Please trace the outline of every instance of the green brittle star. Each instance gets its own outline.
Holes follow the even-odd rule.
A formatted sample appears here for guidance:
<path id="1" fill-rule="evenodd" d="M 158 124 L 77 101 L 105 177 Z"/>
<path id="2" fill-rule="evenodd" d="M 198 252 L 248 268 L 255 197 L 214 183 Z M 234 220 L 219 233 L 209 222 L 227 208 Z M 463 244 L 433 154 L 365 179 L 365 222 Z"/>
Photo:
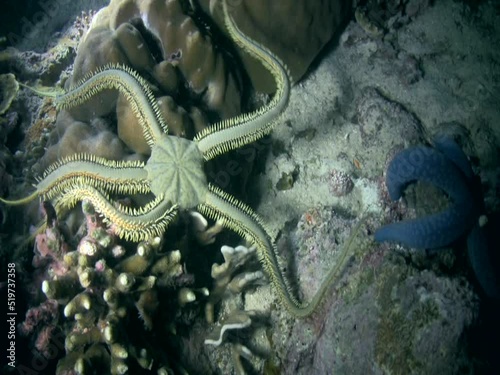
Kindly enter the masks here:
<path id="1" fill-rule="evenodd" d="M 38 197 L 52 201 L 57 210 L 73 206 L 79 201 L 88 200 L 119 236 L 132 241 L 141 241 L 163 234 L 180 210 L 196 210 L 237 233 L 256 246 L 260 261 L 280 299 L 288 310 L 295 316 L 302 317 L 312 313 L 341 267 L 345 264 L 346 249 L 337 264 L 330 272 L 310 304 L 301 304 L 293 294 L 287 280 L 283 275 L 274 244 L 263 222 L 251 208 L 208 182 L 203 167 L 204 162 L 216 156 L 257 140 L 270 132 L 287 106 L 290 93 L 290 76 L 284 64 L 270 51 L 249 38 L 239 30 L 228 13 L 227 4 L 223 1 L 224 19 L 232 39 L 262 63 L 272 74 L 276 82 L 277 90 L 272 100 L 266 105 L 252 112 L 219 122 L 200 132 L 193 141 L 168 134 L 168 127 L 162 118 L 155 99 L 146 81 L 128 67 L 111 65 L 94 72 L 62 95 L 54 95 L 57 109 L 64 109 L 80 105 L 98 92 L 107 89 L 117 89 L 124 95 L 135 113 L 143 130 L 143 134 L 152 152 L 146 163 L 135 161 L 113 161 L 87 154 L 77 154 L 59 161 L 49 167 L 36 184 L 36 191 L 28 197 L 16 201 L 0 200 L 8 204 L 23 204 Z M 141 208 L 124 207 L 111 199 L 114 194 L 144 194 L 151 193 L 156 197 Z"/>

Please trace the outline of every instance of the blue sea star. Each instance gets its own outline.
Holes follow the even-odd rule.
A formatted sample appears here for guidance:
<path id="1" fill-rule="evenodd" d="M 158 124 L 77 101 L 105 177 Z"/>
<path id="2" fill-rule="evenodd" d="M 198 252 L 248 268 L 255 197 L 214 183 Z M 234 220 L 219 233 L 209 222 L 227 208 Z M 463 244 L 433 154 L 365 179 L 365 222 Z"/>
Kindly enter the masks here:
<path id="1" fill-rule="evenodd" d="M 491 262 L 490 246 L 487 232 L 484 227 L 486 221 L 485 210 L 481 188 L 480 179 L 474 174 L 467 157 L 457 143 L 448 137 L 440 137 L 434 141 L 434 148 L 421 145 L 403 150 L 395 156 L 388 166 L 386 177 L 386 185 L 391 199 L 395 201 L 401 197 L 405 189 L 409 184 L 418 180 L 430 183 L 443 190 L 449 197 L 451 201 L 449 207 L 441 212 L 424 217 L 386 225 L 378 229 L 375 234 L 375 240 L 379 242 L 389 241 L 400 243 L 409 247 L 418 248 L 440 248 L 451 244 L 467 234 L 467 254 L 473 270 L 479 283 L 489 297 L 500 297 L 497 272 Z"/>
<path id="2" fill-rule="evenodd" d="M 386 184 L 391 199 L 395 201 L 400 198 L 408 184 L 418 180 L 430 183 L 443 190 L 452 201 L 447 209 L 441 212 L 421 218 L 386 225 L 376 231 L 375 238 L 378 242 L 387 241 L 398 242 L 410 247 L 419 248 L 439 248 L 450 244 L 469 232 L 477 221 L 483 209 L 482 197 L 475 192 L 475 176 L 466 156 L 458 145 L 452 139 L 443 137 L 435 141 L 435 148 L 424 146 L 418 146 L 406 149 L 397 154 L 389 164 L 386 176 Z"/>

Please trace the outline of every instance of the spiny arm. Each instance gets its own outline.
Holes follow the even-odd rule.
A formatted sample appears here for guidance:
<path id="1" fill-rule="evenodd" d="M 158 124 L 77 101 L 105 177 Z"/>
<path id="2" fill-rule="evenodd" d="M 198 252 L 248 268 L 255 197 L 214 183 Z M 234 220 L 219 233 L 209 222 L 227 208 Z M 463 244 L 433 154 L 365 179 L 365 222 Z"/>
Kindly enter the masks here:
<path id="1" fill-rule="evenodd" d="M 48 97 L 56 99 L 61 96 L 65 94 L 65 92 L 62 88 L 46 87 L 32 87 L 24 84 L 20 82 L 18 82 L 19 85 L 33 92 L 37 95 L 43 97 Z"/>
<path id="2" fill-rule="evenodd" d="M 64 191 L 77 185 L 82 185 L 93 186 L 98 189 L 110 193 L 146 193 L 150 191 L 149 183 L 146 181 L 147 175 L 143 168 L 143 163 L 138 161 L 112 161 L 89 154 L 75 154 L 58 161 L 47 168 L 35 186 L 36 190 L 30 195 L 24 198 L 17 200 L 8 200 L 0 198 L 0 201 L 9 205 L 20 205 L 25 204 L 39 197 L 43 197 L 46 200 L 50 200 Z"/>
<path id="3" fill-rule="evenodd" d="M 302 303 L 295 297 L 287 280 L 282 273 L 279 259 L 276 253 L 276 249 L 260 218 L 249 207 L 213 185 L 209 185 L 209 191 L 204 202 L 197 207 L 198 211 L 204 215 L 218 221 L 224 226 L 236 232 L 257 247 L 259 259 L 282 303 L 291 314 L 299 319 L 312 314 L 335 279 L 337 279 L 349 260 L 354 240 L 361 226 L 362 220 L 358 223 L 348 241 L 344 246 L 335 265 L 330 271 L 313 298 L 309 303 Z"/>
<path id="4" fill-rule="evenodd" d="M 252 112 L 219 122 L 198 133 L 194 139 L 206 160 L 212 159 L 216 156 L 241 146 L 255 141 L 270 133 L 288 104 L 290 92 L 290 75 L 284 64 L 270 50 L 251 39 L 240 31 L 229 14 L 226 0 L 223 0 L 223 6 L 224 18 L 226 26 L 232 39 L 243 49 L 262 63 L 275 79 L 277 88 L 272 100 L 266 105 Z"/>
<path id="5" fill-rule="evenodd" d="M 117 235 L 122 238 L 135 242 L 146 240 L 162 235 L 177 214 L 177 205 L 173 205 L 162 196 L 158 197 L 144 206 L 138 209 L 123 206 L 117 203 L 113 203 L 109 198 L 94 188 L 87 186 L 76 186 L 68 191 L 56 204 L 56 210 L 64 209 L 73 207 L 78 201 L 87 200 L 91 203 L 96 211 L 104 217 L 104 222 L 110 225 Z"/>
<path id="6" fill-rule="evenodd" d="M 129 67 L 115 64 L 108 64 L 88 74 L 66 92 L 63 90 L 45 88 L 41 89 L 34 88 L 21 84 L 21 86 L 26 87 L 38 95 L 54 98 L 58 109 L 68 109 L 82 104 L 88 100 L 98 92 L 108 89 L 115 89 L 122 93 L 130 104 L 133 111 L 137 117 L 143 131 L 144 136 L 150 147 L 154 145 L 162 135 L 168 133 L 168 127 L 162 117 L 155 98 L 147 82 L 137 73 Z"/>

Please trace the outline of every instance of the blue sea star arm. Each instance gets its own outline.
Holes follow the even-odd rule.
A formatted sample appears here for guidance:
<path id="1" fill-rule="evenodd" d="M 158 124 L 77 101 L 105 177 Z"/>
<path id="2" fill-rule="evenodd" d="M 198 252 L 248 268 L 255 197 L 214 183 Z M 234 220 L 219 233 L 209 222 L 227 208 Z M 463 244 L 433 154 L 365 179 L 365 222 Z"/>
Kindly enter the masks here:
<path id="1" fill-rule="evenodd" d="M 479 284 L 488 297 L 498 299 L 500 299 L 500 280 L 498 255 L 495 256 L 494 251 L 498 250 L 496 245 L 494 245 L 495 241 L 494 237 L 499 235 L 492 232 L 495 230 L 495 224 L 498 228 L 498 218 L 491 223 L 488 223 L 489 227 L 482 227 L 478 224 L 474 226 L 467 238 L 467 253 L 469 261 Z"/>
<path id="2" fill-rule="evenodd" d="M 402 196 L 405 189 L 409 184 L 418 180 L 430 183 L 446 192 L 453 201 L 457 203 L 464 199 L 469 193 L 469 189 L 465 181 L 462 173 L 451 160 L 442 153 L 433 148 L 424 146 L 418 146 L 403 150 L 397 154 L 389 164 L 386 175 L 386 185 L 392 200 L 397 200 Z"/>
<path id="3" fill-rule="evenodd" d="M 477 221 L 478 213 L 478 208 L 468 185 L 468 180 L 457 164 L 440 151 L 429 147 L 418 146 L 401 151 L 395 156 L 388 168 L 386 178 L 386 183 L 391 199 L 396 200 L 400 198 L 407 185 L 418 180 L 430 183 L 441 189 L 448 194 L 451 200 L 450 207 L 443 211 L 426 217 L 387 225 L 377 230 L 375 234 L 375 240 L 379 242 L 386 241 L 398 242 L 410 247 L 419 248 L 436 248 L 448 245 L 467 233 Z M 451 147 L 449 143 L 439 143 L 452 154 L 456 152 L 455 148 Z"/>
<path id="4" fill-rule="evenodd" d="M 466 178 L 471 179 L 475 177 L 475 176 L 470 163 L 467 157 L 461 148 L 454 140 L 446 136 L 442 136 L 434 139 L 434 147 L 447 157 L 450 160 L 462 171 Z"/>

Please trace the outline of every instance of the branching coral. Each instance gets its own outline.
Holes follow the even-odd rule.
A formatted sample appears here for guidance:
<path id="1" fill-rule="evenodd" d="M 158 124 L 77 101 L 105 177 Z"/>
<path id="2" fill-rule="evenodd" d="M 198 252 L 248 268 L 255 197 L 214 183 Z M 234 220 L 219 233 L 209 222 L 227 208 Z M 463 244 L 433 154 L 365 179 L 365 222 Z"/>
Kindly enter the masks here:
<path id="1" fill-rule="evenodd" d="M 141 126 L 144 138 L 151 149 L 151 155 L 146 163 L 139 161 L 114 161 L 88 154 L 77 154 L 57 161 L 46 170 L 36 186 L 36 191 L 26 198 L 11 201 L 0 198 L 2 202 L 13 205 L 26 203 L 38 197 L 52 201 L 59 212 L 77 205 L 78 201 L 89 200 L 117 236 L 137 242 L 162 235 L 180 211 L 195 209 L 242 236 L 256 247 L 261 263 L 284 306 L 297 317 L 311 315 L 339 270 L 334 267 L 310 303 L 301 303 L 294 294 L 287 279 L 283 274 L 273 241 L 260 217 L 248 206 L 208 182 L 202 162 L 260 139 L 271 131 L 288 104 L 290 92 L 290 79 L 288 71 L 281 61 L 268 50 L 242 34 L 229 15 L 228 5 L 224 2 L 225 21 L 234 41 L 262 62 L 276 80 L 277 90 L 271 101 L 255 111 L 216 123 L 197 134 L 193 141 L 168 134 L 168 126 L 162 117 L 155 98 L 146 81 L 131 69 L 123 66 L 106 66 L 94 72 L 62 95 L 55 95 L 57 108 L 64 109 L 76 107 L 105 90 L 116 89 L 125 97 L 133 109 Z M 152 199 L 135 207 L 125 206 L 116 201 L 116 196 L 121 194 L 136 196 L 153 195 Z"/>
<path id="2" fill-rule="evenodd" d="M 231 350 L 235 372 L 240 375 L 246 374 L 243 358 L 248 361 L 258 361 L 258 358 L 265 356 L 269 343 L 264 344 L 260 342 L 258 344 L 251 338 L 253 333 L 265 322 L 266 311 L 244 310 L 243 297 L 244 293 L 261 284 L 264 276 L 261 271 L 252 271 L 251 263 L 256 257 L 255 247 L 248 248 L 242 245 L 235 247 L 223 246 L 221 250 L 225 263 L 212 265 L 212 277 L 215 283 L 205 305 L 206 321 L 213 324 L 215 316 L 214 306 L 224 300 L 224 312 L 204 342 L 207 345 L 218 347 L 229 343 Z"/>
<path id="3" fill-rule="evenodd" d="M 224 263 L 220 265 L 216 264 L 213 265 L 211 275 L 215 282 L 213 289 L 206 305 L 206 320 L 210 323 L 214 323 L 214 307 L 219 302 L 228 294 L 239 294 L 247 287 L 253 284 L 264 276 L 261 271 L 252 272 L 241 272 L 236 277 L 236 272 L 250 259 L 255 256 L 255 247 L 248 248 L 244 246 L 239 246 L 235 248 L 224 246 L 220 249 L 224 258 Z"/>
<path id="4" fill-rule="evenodd" d="M 148 370 L 156 369 L 160 373 L 166 373 L 172 369 L 181 370 L 182 366 L 175 358 L 158 349 L 158 345 L 168 348 L 174 340 L 175 320 L 177 309 L 194 300 L 186 297 L 193 293 L 189 287 L 190 277 L 186 278 L 179 251 L 163 252 L 160 239 L 156 238 L 138 245 L 135 254 L 118 244 L 115 236 L 104 227 L 101 219 L 88 202 L 83 202 L 82 206 L 86 217 L 85 234 L 74 251 L 58 229 L 58 223 L 50 205 L 46 205 L 47 219 L 50 223 L 45 232 L 37 236 L 38 255 L 46 262 L 37 261 L 34 265 L 38 268 L 49 266 L 41 288 L 47 298 L 42 304 L 29 310 L 22 327 L 25 334 L 33 334 L 36 328 L 36 347 L 43 353 L 54 334 L 63 335 L 66 354 L 58 363 L 56 374 L 81 374 L 95 372 L 115 374 L 136 373 L 139 369 Z M 60 318 L 57 313 L 59 305 L 64 307 Z M 130 324 L 136 325 L 134 330 L 125 329 Z"/>
<path id="5" fill-rule="evenodd" d="M 56 107 L 61 110 L 76 108 L 90 101 L 92 108 L 99 100 L 99 95 L 116 89 L 135 115 L 145 141 L 151 152 L 146 162 L 111 160 L 86 153 L 75 154 L 57 161 L 46 170 L 36 185 L 36 191 L 27 198 L 16 201 L 0 200 L 8 204 L 21 204 L 38 197 L 51 201 L 59 213 L 81 201 L 86 214 L 96 216 L 87 227 L 92 228 L 97 219 L 96 213 L 102 215 L 107 228 L 101 225 L 89 230 L 76 249 L 64 255 L 65 270 L 43 282 L 42 289 L 47 297 L 65 304 L 64 313 L 67 319 L 76 320 L 65 340 L 66 356 L 59 364 L 59 373 L 74 370 L 82 373 L 87 368 L 110 368 L 112 373 L 122 373 L 134 366 L 150 369 L 155 351 L 152 347 L 143 348 L 119 329 L 132 320 L 129 312 L 134 305 L 144 321 L 146 331 L 153 326 L 160 299 L 156 288 L 181 283 L 162 279 L 175 279 L 182 271 L 174 254 L 167 258 L 156 251 L 156 240 L 174 220 L 179 211 L 195 209 L 240 235 L 255 246 L 259 258 L 282 302 L 291 313 L 299 317 L 312 314 L 339 269 L 333 269 L 310 303 L 301 303 L 294 294 L 283 272 L 273 241 L 260 218 L 249 207 L 207 182 L 203 162 L 259 139 L 270 132 L 287 106 L 290 92 L 290 75 L 282 62 L 268 50 L 244 35 L 234 23 L 229 14 L 228 5 L 224 2 L 224 13 L 226 25 L 234 41 L 260 61 L 274 78 L 278 90 L 270 102 L 255 111 L 218 122 L 198 133 L 192 141 L 170 134 L 149 82 L 133 70 L 124 65 L 106 65 L 88 74 L 62 94 L 54 96 Z M 229 283 L 222 281 L 219 288 L 239 292 L 264 274 L 257 271 L 232 277 Z M 247 311 L 227 320 L 214 343 L 221 342 L 227 327 L 236 326 L 245 328 L 254 315 Z M 140 243 L 135 254 L 123 254 L 123 249 L 112 247 L 116 236 Z M 202 69 L 189 65 L 186 58 L 185 72 L 193 73 L 195 86 L 210 90 L 210 82 L 197 75 Z M 181 306 L 193 301 L 196 295 L 191 289 L 179 289 L 177 303 Z M 134 196 L 138 200 L 129 206 L 121 203 L 122 194 Z M 117 95 L 108 96 L 112 108 Z M 187 41 L 197 40 L 201 37 L 195 33 Z M 160 358 L 158 362 L 167 366 L 165 358 Z M 210 68 L 218 63 L 207 60 Z M 228 279 L 222 270 L 218 275 Z M 97 113 L 102 114 L 101 108 L 94 108 Z M 153 12 L 151 22 L 158 15 Z M 171 0 L 167 5 L 177 4 Z"/>

